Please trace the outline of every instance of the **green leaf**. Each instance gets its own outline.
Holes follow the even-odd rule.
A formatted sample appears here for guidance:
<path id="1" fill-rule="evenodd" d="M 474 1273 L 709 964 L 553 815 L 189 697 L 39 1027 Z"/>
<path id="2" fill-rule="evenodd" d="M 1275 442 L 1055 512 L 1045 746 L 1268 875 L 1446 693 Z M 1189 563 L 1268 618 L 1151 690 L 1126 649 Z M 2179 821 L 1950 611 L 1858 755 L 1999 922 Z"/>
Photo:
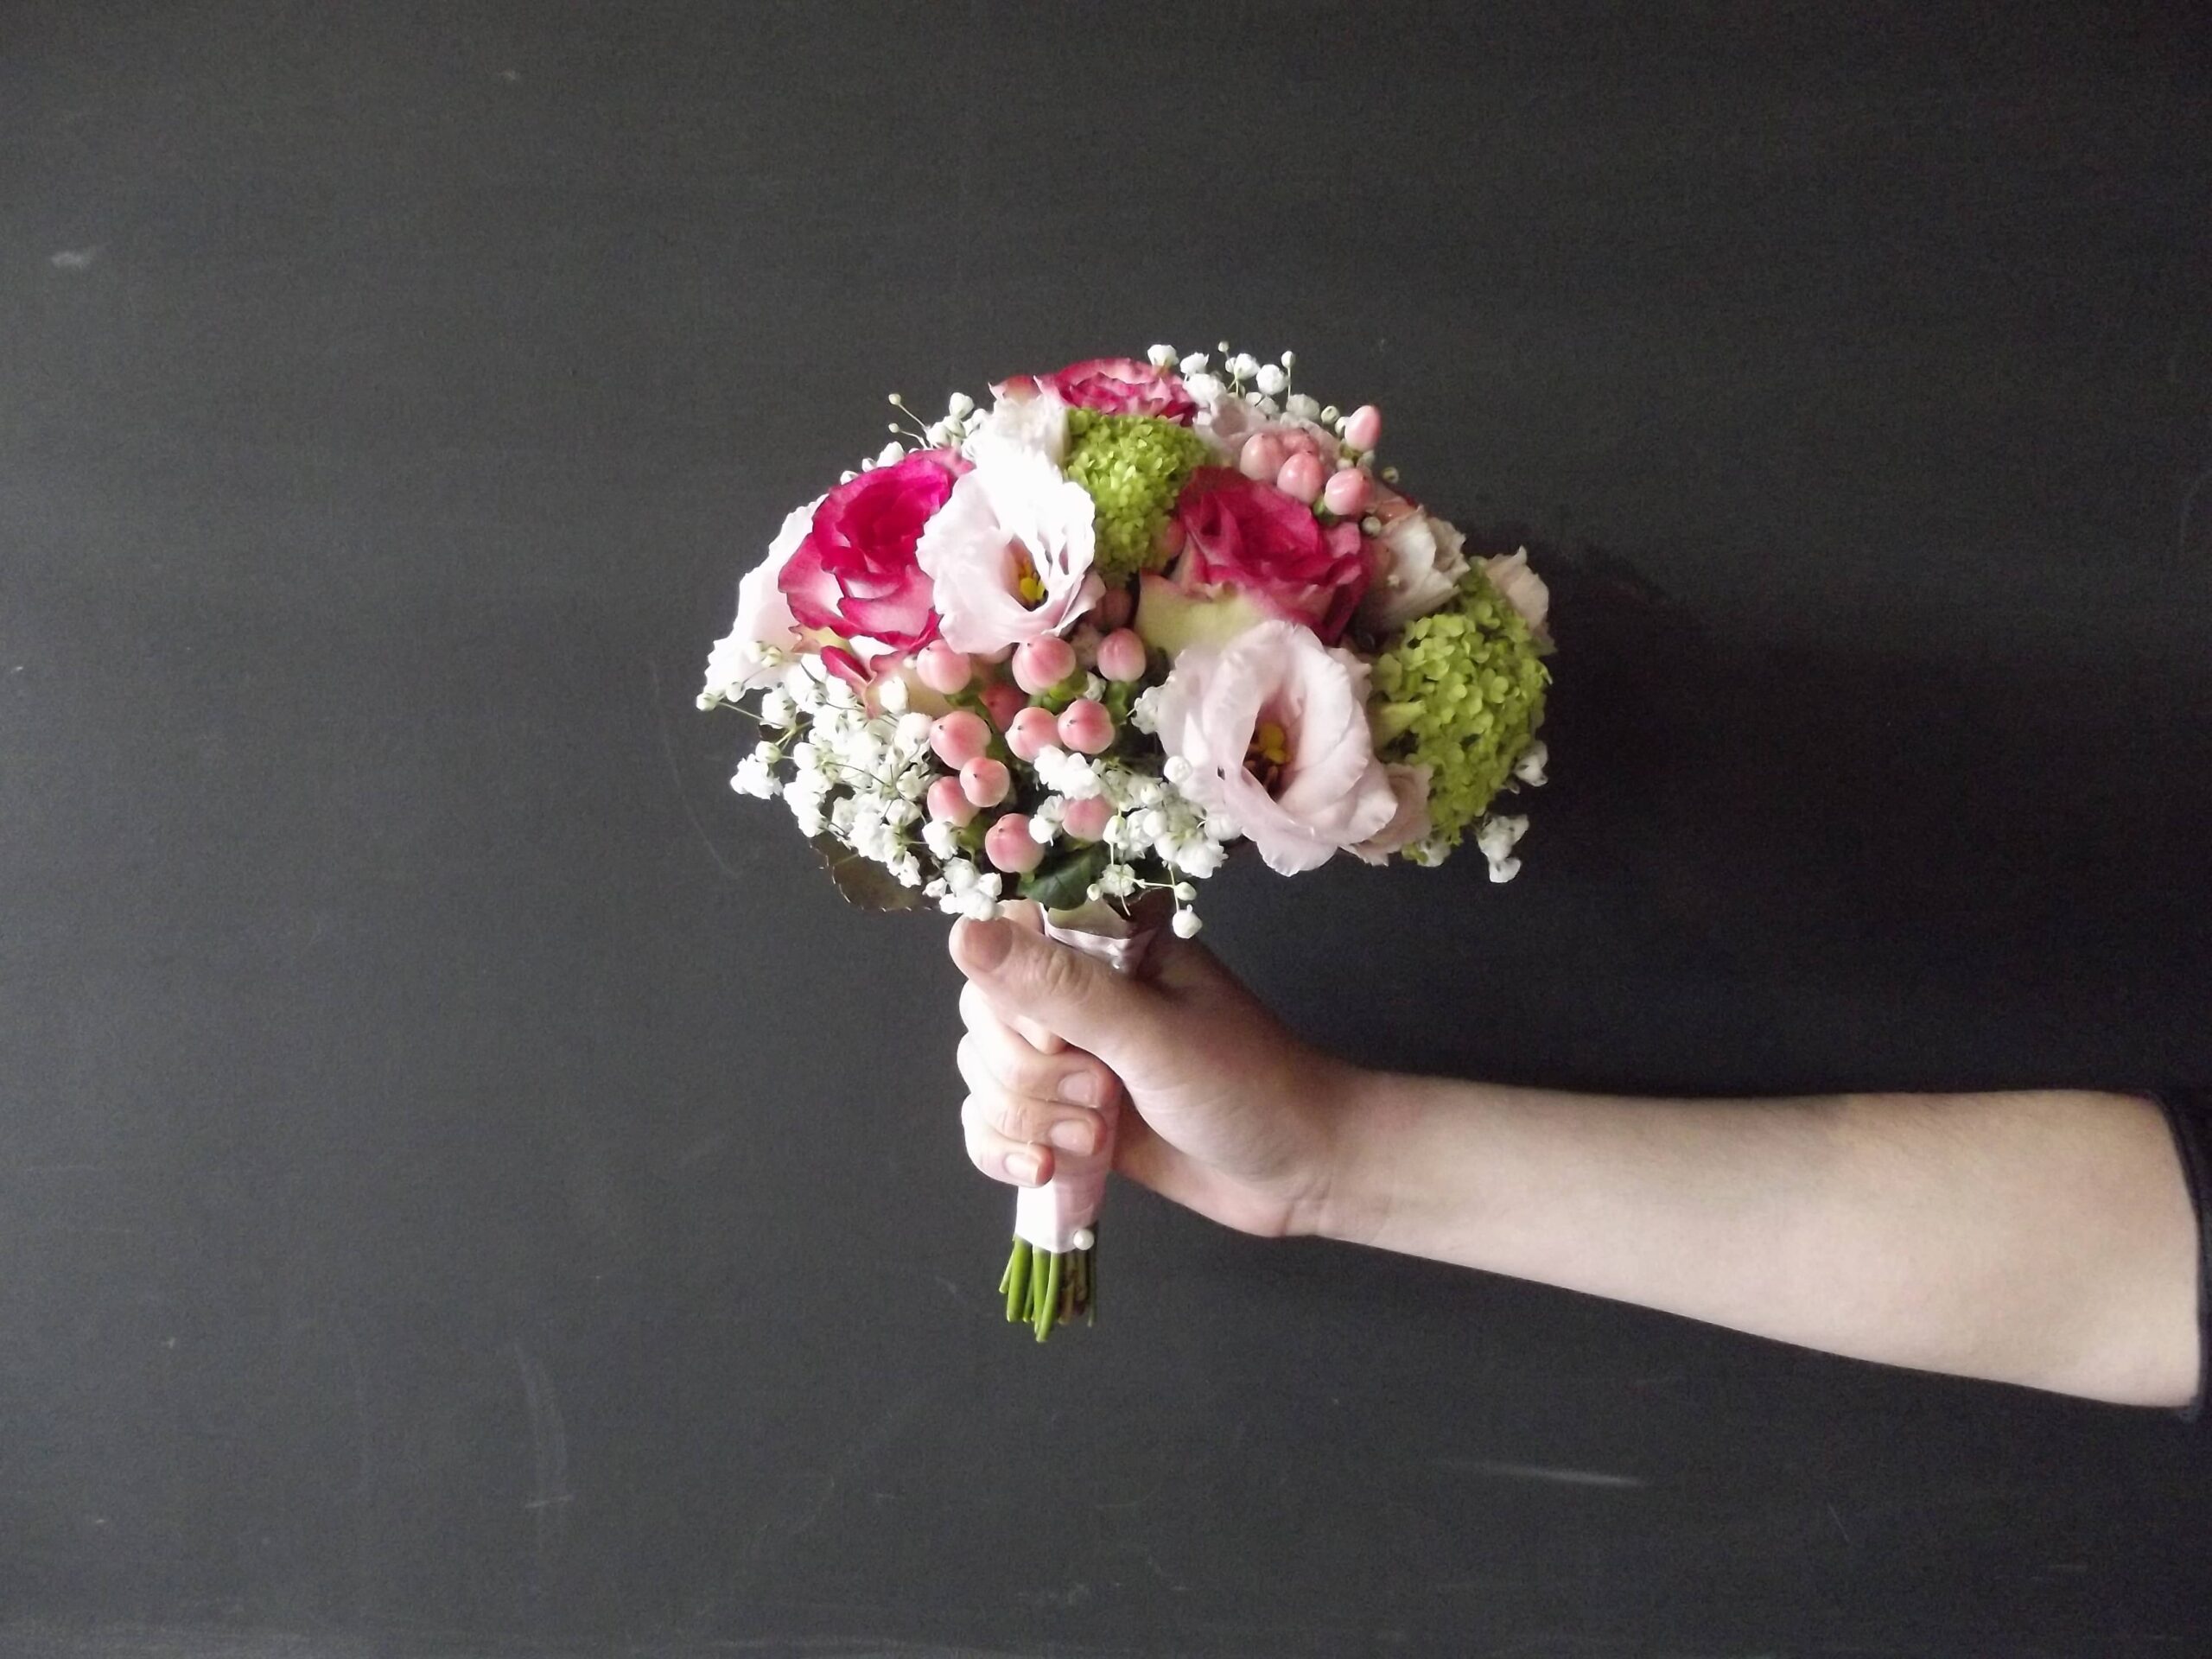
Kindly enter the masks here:
<path id="1" fill-rule="evenodd" d="M 1071 909 L 1085 902 L 1090 887 L 1096 881 L 1109 859 L 1109 850 L 1103 842 L 1074 847 L 1057 858 L 1049 860 L 1021 880 L 1018 887 L 1019 895 L 1053 910 Z"/>
<path id="2" fill-rule="evenodd" d="M 841 894 L 849 902 L 866 911 L 894 912 L 916 909 L 923 901 L 919 889 L 904 887 L 880 865 L 860 855 L 826 834 L 810 838 L 810 844 L 814 848 Z"/>

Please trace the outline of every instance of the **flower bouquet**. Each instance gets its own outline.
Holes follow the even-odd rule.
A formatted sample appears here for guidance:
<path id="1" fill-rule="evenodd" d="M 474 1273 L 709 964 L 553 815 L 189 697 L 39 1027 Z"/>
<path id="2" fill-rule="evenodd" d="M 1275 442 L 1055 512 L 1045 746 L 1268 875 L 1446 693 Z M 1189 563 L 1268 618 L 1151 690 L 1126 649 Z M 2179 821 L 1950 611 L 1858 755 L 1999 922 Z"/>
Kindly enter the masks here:
<path id="1" fill-rule="evenodd" d="M 1543 781 L 1548 591 L 1521 551 L 1470 560 L 1460 531 L 1399 489 L 1396 469 L 1376 466 L 1382 416 L 1371 404 L 1343 412 L 1292 389 L 1293 354 L 1265 365 L 1223 346 L 1217 356 L 1154 346 L 1146 360 L 1106 358 L 997 384 L 988 411 L 963 394 L 926 423 L 893 393 L 893 441 L 785 521 L 763 561 L 741 581 L 735 626 L 712 650 L 700 707 L 739 706 L 761 731 L 731 780 L 741 794 L 782 798 L 849 899 L 988 918 L 1007 899 L 1034 900 L 1053 937 L 1134 970 L 1162 923 L 1185 938 L 1198 931 L 1195 890 L 1243 841 L 1281 874 L 1312 870 L 1338 854 L 1433 865 L 1471 836 L 1497 881 L 1512 878 L 1526 818 L 1495 810 L 1501 795 Z M 1001 1284 L 1007 1314 L 1045 1338 L 1056 1323 L 1092 1314 L 1096 1218 L 1113 1151 L 1110 1116 L 1098 1151 L 1019 1196 L 1013 1250 Z"/>

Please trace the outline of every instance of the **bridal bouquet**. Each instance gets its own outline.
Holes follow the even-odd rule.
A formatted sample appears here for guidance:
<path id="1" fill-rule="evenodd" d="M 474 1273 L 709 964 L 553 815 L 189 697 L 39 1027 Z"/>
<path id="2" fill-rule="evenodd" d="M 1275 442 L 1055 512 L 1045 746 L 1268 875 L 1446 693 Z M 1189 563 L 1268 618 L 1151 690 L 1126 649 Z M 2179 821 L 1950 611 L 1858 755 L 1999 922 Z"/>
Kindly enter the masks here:
<path id="1" fill-rule="evenodd" d="M 1548 591 L 1522 551 L 1470 559 L 1460 531 L 1399 489 L 1396 469 L 1376 466 L 1382 417 L 1371 404 L 1343 412 L 1292 389 L 1293 354 L 1265 365 L 1223 346 L 1218 353 L 1097 359 L 997 384 L 988 411 L 958 393 L 927 423 L 893 393 L 897 439 L 785 519 L 763 561 L 741 581 L 734 628 L 712 649 L 700 705 L 741 707 L 761 731 L 731 779 L 740 793 L 783 799 L 849 899 L 985 918 L 1014 898 L 1037 902 L 1054 938 L 1134 969 L 1161 921 L 1185 938 L 1198 931 L 1195 889 L 1243 842 L 1284 875 L 1313 869 L 1338 855 L 1433 865 L 1471 837 L 1497 881 L 1512 878 L 1526 818 L 1497 810 L 1501 796 L 1543 781 Z M 1001 1283 L 1007 1315 L 1045 1338 L 1057 1322 L 1091 1314 L 1096 1217 L 1111 1154 L 1111 1118 L 1099 1151 L 1019 1196 L 1013 1252 Z"/>

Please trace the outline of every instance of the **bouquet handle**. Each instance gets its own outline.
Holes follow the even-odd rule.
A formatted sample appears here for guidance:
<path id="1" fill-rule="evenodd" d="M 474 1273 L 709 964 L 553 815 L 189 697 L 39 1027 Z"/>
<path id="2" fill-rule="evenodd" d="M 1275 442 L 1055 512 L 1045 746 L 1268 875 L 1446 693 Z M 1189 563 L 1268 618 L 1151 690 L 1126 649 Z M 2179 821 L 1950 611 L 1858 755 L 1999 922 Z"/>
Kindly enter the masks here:
<path id="1" fill-rule="evenodd" d="M 1116 1096 L 1097 1109 L 1102 1128 L 1097 1147 L 1088 1155 L 1057 1154 L 1052 1179 L 1017 1192 L 1014 1247 L 1001 1285 L 1008 1321 L 1028 1324 L 1042 1343 L 1056 1324 L 1078 1319 L 1096 1322 L 1096 1224 L 1113 1160 L 1120 1103 Z M 1047 937 L 1126 974 L 1140 969 L 1159 931 L 1156 919 L 1128 918 L 1102 902 L 1068 911 L 1047 911 L 1043 928 Z"/>

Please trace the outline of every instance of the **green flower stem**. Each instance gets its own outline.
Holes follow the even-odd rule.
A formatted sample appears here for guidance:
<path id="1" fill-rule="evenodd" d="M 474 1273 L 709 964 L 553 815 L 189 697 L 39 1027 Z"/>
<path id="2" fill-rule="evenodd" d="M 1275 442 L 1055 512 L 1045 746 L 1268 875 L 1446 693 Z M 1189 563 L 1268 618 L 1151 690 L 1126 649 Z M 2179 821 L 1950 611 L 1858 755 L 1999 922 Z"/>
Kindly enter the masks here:
<path id="1" fill-rule="evenodd" d="M 1036 1339 L 1041 1342 L 1046 1339 L 1058 1316 L 1060 1281 L 1065 1257 L 1059 1253 L 1047 1253 L 1047 1265 L 1042 1294 L 1036 1298 L 1037 1306 L 1034 1324 Z"/>
<path id="2" fill-rule="evenodd" d="M 1082 1319 L 1087 1324 L 1096 1323 L 1096 1267 L 1091 1249 L 1055 1253 L 1039 1249 L 1016 1237 L 1001 1281 L 1007 1322 L 1027 1324 L 1039 1342 L 1046 1341 L 1054 1325 Z"/>

